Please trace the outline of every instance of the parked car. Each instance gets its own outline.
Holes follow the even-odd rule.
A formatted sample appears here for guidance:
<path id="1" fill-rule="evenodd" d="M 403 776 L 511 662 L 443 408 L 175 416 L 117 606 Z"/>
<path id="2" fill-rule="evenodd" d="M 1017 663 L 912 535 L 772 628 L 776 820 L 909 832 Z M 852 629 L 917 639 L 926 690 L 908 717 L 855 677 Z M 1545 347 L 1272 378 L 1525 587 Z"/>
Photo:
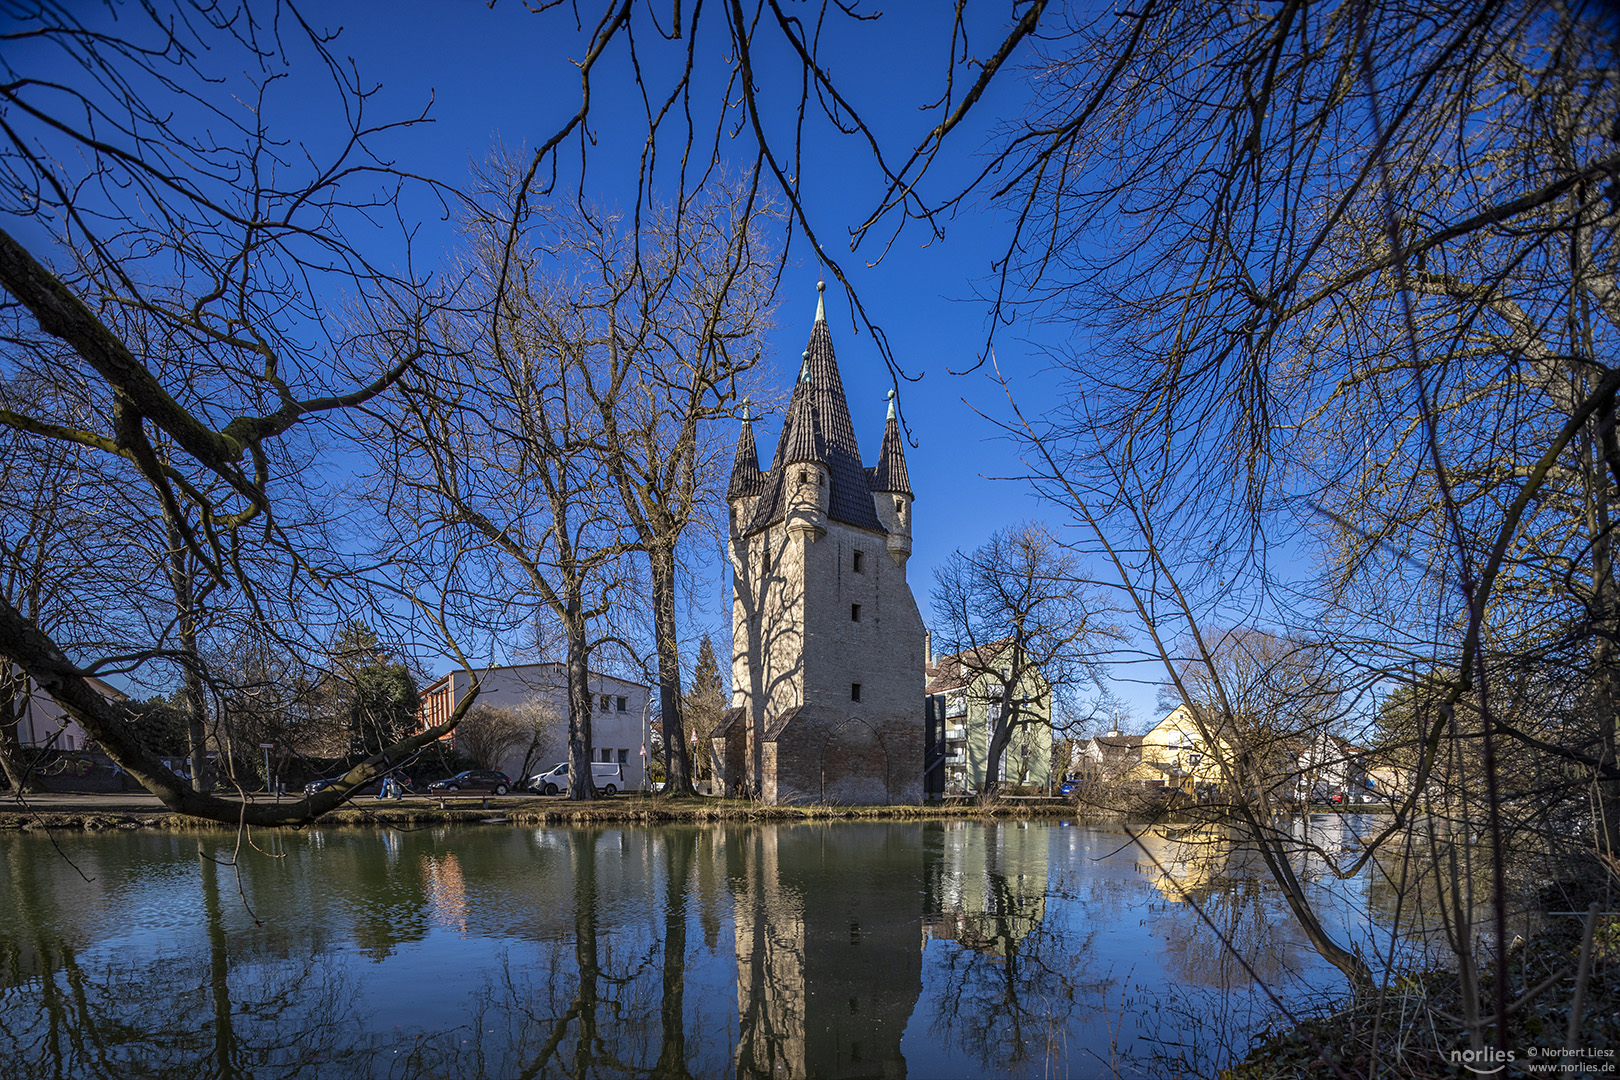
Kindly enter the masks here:
<path id="1" fill-rule="evenodd" d="M 504 795 L 511 789 L 512 781 L 505 773 L 497 770 L 467 770 L 444 780 L 434 782 L 428 786 L 428 792 L 438 792 L 468 790 L 481 790 L 490 791 L 498 795 Z"/>
<path id="2" fill-rule="evenodd" d="M 623 772 L 619 764 L 611 762 L 593 762 L 591 772 L 596 789 L 604 795 L 612 796 L 624 787 Z M 532 790 L 548 795 L 554 795 L 567 788 L 569 773 L 567 762 L 557 764 L 550 770 L 531 777 L 527 786 Z"/>
<path id="3" fill-rule="evenodd" d="M 313 795 L 341 781 L 342 775 L 310 781 L 304 787 L 305 795 Z M 378 794 L 383 783 L 387 779 L 386 775 L 375 778 L 356 789 L 355 794 Z M 407 792 L 412 791 L 412 783 L 409 777 L 402 772 L 395 771 L 392 775 L 394 780 Z"/>
<path id="4" fill-rule="evenodd" d="M 1079 785 L 1079 781 L 1074 779 L 1064 779 L 1059 786 L 1059 794 L 1063 796 L 1071 795 L 1075 791 Z"/>
<path id="5" fill-rule="evenodd" d="M 304 786 L 304 791 L 306 795 L 313 795 L 337 783 L 341 780 L 341 776 L 320 779 L 309 782 Z"/>

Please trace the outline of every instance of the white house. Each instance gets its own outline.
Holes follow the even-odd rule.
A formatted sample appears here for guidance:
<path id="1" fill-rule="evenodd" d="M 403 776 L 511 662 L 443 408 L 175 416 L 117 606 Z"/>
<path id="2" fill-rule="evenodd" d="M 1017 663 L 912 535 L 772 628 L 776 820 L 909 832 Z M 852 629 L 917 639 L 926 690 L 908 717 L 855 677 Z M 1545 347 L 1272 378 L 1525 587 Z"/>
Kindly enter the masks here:
<path id="1" fill-rule="evenodd" d="M 26 691 L 22 700 L 17 730 L 19 744 L 26 748 L 48 748 L 67 751 L 84 750 L 94 742 L 80 725 L 45 691 L 30 679 L 26 683 Z M 86 681 L 108 701 L 126 702 L 129 697 L 103 681 L 92 676 L 86 676 Z"/>
<path id="2" fill-rule="evenodd" d="M 619 763 L 627 790 L 642 789 L 645 776 L 645 752 L 650 753 L 648 686 L 593 672 L 590 676 L 593 760 Z M 567 760 L 567 692 L 566 667 L 562 662 L 490 666 L 475 673 L 481 687 L 477 704 L 505 708 L 536 706 L 558 718 L 536 753 L 530 756 L 530 775 Z M 462 669 L 440 677 L 421 691 L 418 717 L 424 728 L 445 721 L 469 692 L 474 678 Z M 528 779 L 520 775 L 529 746 L 525 743 L 512 749 L 497 767 L 522 784 Z M 453 744 L 454 732 L 447 738 Z"/>

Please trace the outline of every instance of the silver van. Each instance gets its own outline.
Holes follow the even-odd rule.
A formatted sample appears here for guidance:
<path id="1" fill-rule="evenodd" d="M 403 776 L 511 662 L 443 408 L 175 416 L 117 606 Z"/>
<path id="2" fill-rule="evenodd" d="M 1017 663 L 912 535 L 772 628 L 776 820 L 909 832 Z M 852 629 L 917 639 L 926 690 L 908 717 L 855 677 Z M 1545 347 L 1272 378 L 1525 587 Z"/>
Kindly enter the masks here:
<path id="1" fill-rule="evenodd" d="M 592 779 L 597 790 L 603 795 L 612 796 L 624 787 L 622 766 L 615 762 L 592 762 L 591 767 Z M 528 786 L 531 790 L 548 795 L 554 795 L 567 788 L 569 774 L 568 763 L 557 763 L 550 771 L 537 774 L 530 778 Z"/>

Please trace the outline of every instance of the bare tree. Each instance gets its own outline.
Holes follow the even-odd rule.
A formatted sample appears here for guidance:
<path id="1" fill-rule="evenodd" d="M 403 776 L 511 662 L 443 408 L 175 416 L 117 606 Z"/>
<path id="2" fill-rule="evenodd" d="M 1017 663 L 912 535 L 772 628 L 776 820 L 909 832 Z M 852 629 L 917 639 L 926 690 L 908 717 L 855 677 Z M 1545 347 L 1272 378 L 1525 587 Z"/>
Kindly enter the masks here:
<path id="1" fill-rule="evenodd" d="M 1560 800 L 1580 788 L 1604 830 L 1593 855 L 1613 851 L 1620 773 L 1615 756 L 1616 602 L 1611 513 L 1620 466 L 1615 435 L 1617 296 L 1614 115 L 1620 111 L 1612 16 L 1603 5 L 1458 1 L 1419 10 L 1389 3 L 1282 4 L 1262 11 L 1211 4 L 1153 4 L 1076 21 L 1044 42 L 1038 104 L 1012 133 L 992 175 L 1019 221 L 993 292 L 1096 327 L 1093 348 L 1062 358 L 1076 391 L 1060 412 L 1019 419 L 1040 484 L 1113 552 L 1145 624 L 1248 625 L 1333 643 L 1351 695 L 1420 672 L 1426 702 L 1409 789 L 1385 838 L 1412 826 L 1430 778 L 1466 744 L 1478 746 L 1471 824 L 1491 837 L 1493 926 L 1499 971 L 1506 967 L 1507 746 L 1531 750 L 1569 769 Z M 1517 671 L 1566 688 L 1551 722 L 1536 696 L 1512 692 Z M 1327 573 L 1304 575 L 1274 555 L 1283 542 L 1314 552 Z M 1508 979 L 1493 988 L 1497 1048 L 1507 1047 Z M 1470 941 L 1458 939 L 1468 1010 L 1477 1008 Z M 1488 1023 L 1470 1011 L 1466 1036 L 1481 1047 Z M 1215 659 L 1213 635 L 1188 650 L 1201 665 Z"/>
<path id="2" fill-rule="evenodd" d="M 937 572 L 932 604 L 939 629 L 938 645 L 965 685 L 984 695 L 989 731 L 987 763 L 980 796 L 983 801 L 997 798 L 1004 755 L 1015 734 L 1034 728 L 1050 728 L 1054 698 L 1097 683 L 1094 653 L 1115 631 L 1103 618 L 1103 608 L 1076 560 L 1043 526 L 1027 523 L 994 534 L 986 544 L 970 554 L 956 552 Z"/>
<path id="3" fill-rule="evenodd" d="M 201 581 L 246 611 L 259 611 L 267 596 L 258 572 L 272 559 L 283 568 L 277 587 L 320 580 L 328 559 L 301 544 L 279 513 L 288 495 L 279 449 L 312 436 L 309 419 L 370 400 L 393 384 L 419 355 L 432 304 L 420 282 L 391 272 L 344 241 L 346 226 L 397 200 L 405 175 L 383 164 L 396 123 L 374 124 L 367 111 L 369 94 L 331 52 L 331 39 L 284 5 L 263 13 L 180 1 L 93 26 L 51 4 L 7 25 L 4 40 L 28 38 L 31 48 L 7 51 L 0 89 L 1 211 L 18 231 L 0 230 L 0 286 L 6 296 L 0 374 L 76 390 L 82 408 L 0 408 L 0 424 L 23 438 L 72 446 L 97 461 L 102 476 L 149 488 Z M 246 806 L 190 789 L 131 736 L 124 713 L 85 681 L 94 672 L 138 672 L 173 660 L 163 644 L 73 660 L 39 622 L 7 600 L 0 602 L 0 655 L 48 691 L 114 760 L 174 810 L 236 823 L 308 820 L 348 797 L 353 782 L 294 805 Z M 332 145 L 288 144 L 273 133 L 283 107 L 309 110 L 309 100 L 283 101 L 279 84 L 293 71 L 322 71 L 346 129 Z M 364 324 L 390 328 L 362 342 L 327 317 L 339 290 L 353 308 L 389 312 Z M 434 730 L 406 740 L 350 775 L 358 783 L 385 759 L 436 739 Z M 375 367 L 351 367 L 354 356 L 377 358 Z M 92 541 L 116 545 L 120 537 L 103 532 Z"/>
<path id="4" fill-rule="evenodd" d="M 566 216 L 567 248 L 596 257 L 589 273 L 599 280 L 576 307 L 590 321 L 600 377 L 585 381 L 602 411 L 601 456 L 648 564 L 668 794 L 693 794 L 693 768 L 687 757 L 677 618 L 677 559 L 689 528 L 722 501 L 724 445 L 714 422 L 733 414 L 740 383 L 761 359 L 774 280 L 764 228 L 775 217 L 759 198 L 757 174 L 733 186 L 719 185 L 674 207 L 653 206 L 640 220 L 635 236 L 622 235 L 623 222 L 616 217 L 582 214 Z"/>
<path id="5" fill-rule="evenodd" d="M 611 311 L 617 282 L 572 275 L 600 266 L 588 234 L 537 213 L 527 221 L 529 245 L 516 255 L 505 248 L 501 222 L 511 219 L 509 165 L 497 156 L 484 189 L 489 205 L 471 215 L 463 314 L 445 319 L 442 332 L 450 349 L 416 366 L 384 408 L 365 410 L 365 439 L 376 463 L 378 518 L 392 529 L 385 542 L 389 563 L 440 575 L 436 619 L 494 634 L 532 625 L 537 607 L 555 627 L 565 649 L 571 799 L 593 799 L 590 658 L 603 644 L 626 640 L 612 621 L 620 598 L 636 583 L 628 557 L 638 546 L 601 455 L 609 419 L 631 383 L 627 364 L 603 371 L 602 351 L 624 347 L 613 324 L 596 321 L 597 304 Z"/>
<path id="6" fill-rule="evenodd" d="M 510 709 L 480 704 L 470 711 L 456 729 L 456 748 L 474 762 L 479 768 L 498 769 L 506 754 L 529 738 L 529 731 L 523 721 Z"/>

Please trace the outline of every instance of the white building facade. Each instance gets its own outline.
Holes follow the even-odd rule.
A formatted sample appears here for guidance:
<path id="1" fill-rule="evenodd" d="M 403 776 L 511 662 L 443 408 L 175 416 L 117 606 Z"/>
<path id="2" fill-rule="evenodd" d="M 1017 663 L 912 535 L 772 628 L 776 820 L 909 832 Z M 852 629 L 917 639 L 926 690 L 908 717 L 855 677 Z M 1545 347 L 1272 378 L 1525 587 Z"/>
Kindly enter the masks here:
<path id="1" fill-rule="evenodd" d="M 528 740 L 508 751 L 497 766 L 521 786 L 531 776 L 567 760 L 568 705 L 566 666 L 560 662 L 486 667 L 472 674 L 460 669 L 440 677 L 420 692 L 419 719 L 424 727 L 444 722 L 467 696 L 476 676 L 481 688 L 476 704 L 513 710 L 532 706 L 553 719 L 539 746 L 531 752 Z M 622 767 L 626 791 L 645 788 L 647 757 L 651 749 L 648 686 L 594 672 L 589 676 L 593 761 L 617 763 Z M 522 775 L 525 757 L 529 758 L 528 775 Z M 445 738 L 453 744 L 454 732 Z"/>

